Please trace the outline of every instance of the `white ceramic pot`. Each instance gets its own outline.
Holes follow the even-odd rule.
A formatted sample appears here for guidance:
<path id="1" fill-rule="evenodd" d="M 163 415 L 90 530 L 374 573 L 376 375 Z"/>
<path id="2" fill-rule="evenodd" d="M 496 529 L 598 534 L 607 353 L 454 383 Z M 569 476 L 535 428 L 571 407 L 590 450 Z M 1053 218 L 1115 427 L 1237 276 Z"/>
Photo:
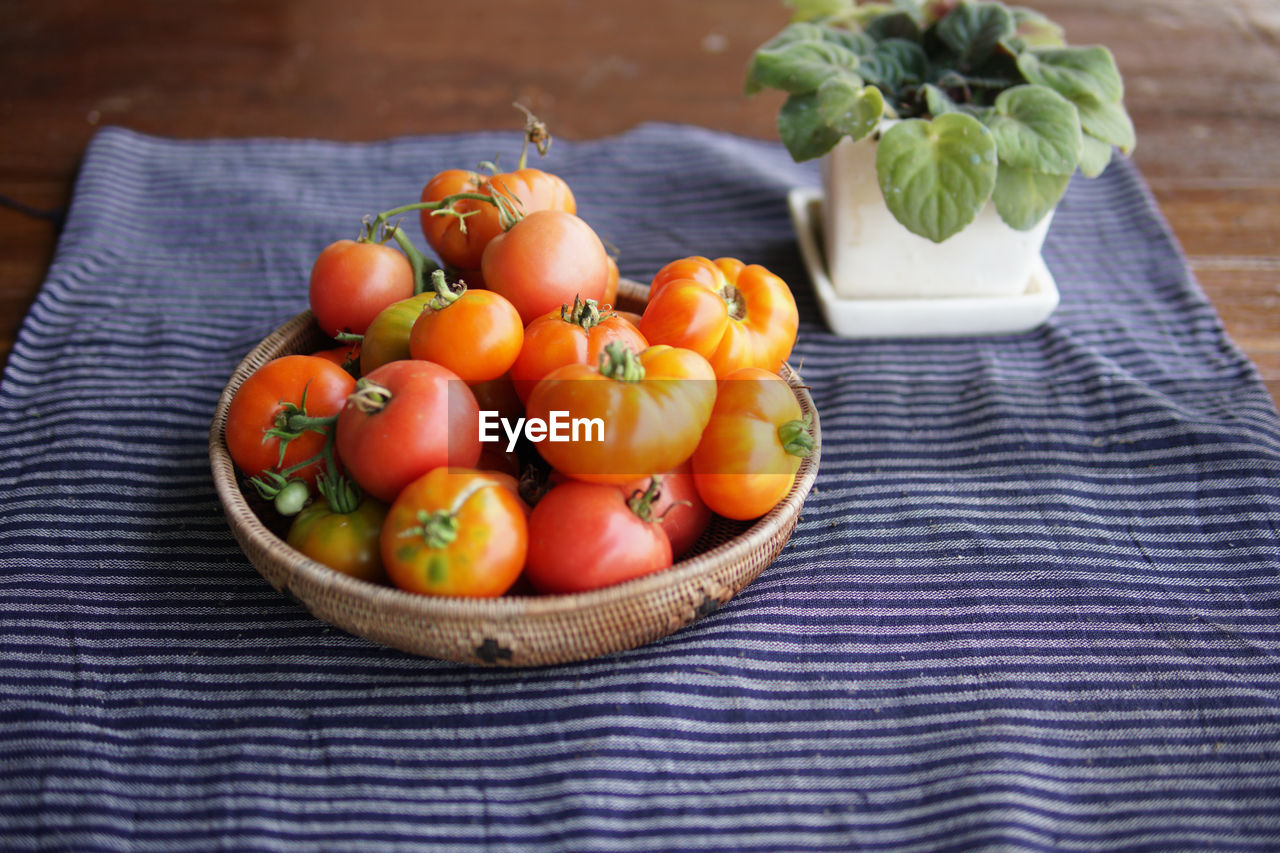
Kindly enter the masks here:
<path id="1" fill-rule="evenodd" d="M 1015 297 L 1025 292 L 1040 261 L 1040 252 L 1052 218 L 1052 211 L 1030 231 L 1019 231 L 1006 226 L 990 202 L 967 228 L 939 244 L 910 232 L 896 220 L 884 202 L 875 171 L 876 143 L 872 135 L 856 142 L 844 139 L 823 160 L 823 235 L 827 272 L 838 297 L 845 299 L 893 299 L 967 297 Z"/>

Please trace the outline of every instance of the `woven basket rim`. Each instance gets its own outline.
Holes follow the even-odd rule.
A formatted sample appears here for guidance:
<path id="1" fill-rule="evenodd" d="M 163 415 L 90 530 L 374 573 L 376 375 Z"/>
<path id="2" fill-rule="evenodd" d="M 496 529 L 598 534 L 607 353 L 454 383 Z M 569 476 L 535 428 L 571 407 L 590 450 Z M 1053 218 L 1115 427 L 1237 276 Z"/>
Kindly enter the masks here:
<path id="1" fill-rule="evenodd" d="M 209 450 L 215 490 L 234 531 L 263 550 L 289 556 L 289 573 L 326 586 L 334 593 L 360 598 L 373 605 L 426 619 L 474 619 L 497 623 L 526 618 L 554 618 L 580 610 L 641 598 L 695 581 L 723 565 L 742 558 L 754 548 L 783 532 L 802 506 L 817 477 L 821 448 L 821 436 L 817 411 L 796 370 L 785 364 L 781 374 L 790 384 L 804 413 L 812 418 L 812 432 L 818 445 L 810 457 L 803 459 L 791 491 L 779 504 L 729 541 L 675 563 L 671 568 L 607 587 L 579 593 L 487 598 L 424 595 L 363 581 L 334 570 L 298 552 L 265 526 L 249 505 L 239 485 L 237 473 L 225 444 L 226 418 L 231 399 L 245 379 L 286 342 L 315 325 L 310 309 L 302 311 L 273 331 L 238 363 L 219 399 L 210 428 Z M 647 288 L 624 279 L 620 284 L 620 298 L 645 300 Z"/>

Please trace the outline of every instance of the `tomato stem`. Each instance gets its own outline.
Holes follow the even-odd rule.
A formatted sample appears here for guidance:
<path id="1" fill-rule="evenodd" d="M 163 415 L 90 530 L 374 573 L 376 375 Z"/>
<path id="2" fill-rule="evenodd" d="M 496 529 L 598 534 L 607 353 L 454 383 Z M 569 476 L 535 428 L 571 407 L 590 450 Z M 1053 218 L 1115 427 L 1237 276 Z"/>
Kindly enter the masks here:
<path id="1" fill-rule="evenodd" d="M 331 511 L 338 514 L 350 514 L 358 509 L 363 499 L 363 494 L 358 486 L 348 477 L 328 471 L 324 471 L 318 476 L 316 481 L 317 489 L 327 502 Z"/>
<path id="2" fill-rule="evenodd" d="M 643 380 L 645 376 L 645 370 L 634 350 L 621 341 L 615 341 L 606 345 L 605 349 L 600 356 L 600 365 L 599 370 L 602 375 L 618 381 L 631 382 Z"/>
<path id="3" fill-rule="evenodd" d="M 439 265 L 416 248 L 402 229 L 393 226 L 391 234 L 406 256 L 410 263 L 414 278 L 414 295 L 424 292 L 426 288 L 426 278 L 429 272 L 433 272 L 439 269 Z"/>
<path id="4" fill-rule="evenodd" d="M 392 218 L 411 212 L 424 210 L 433 211 L 452 206 L 455 202 L 466 199 L 482 201 L 493 203 L 493 199 L 487 194 L 476 192 L 461 192 L 444 197 L 436 201 L 416 202 L 404 205 L 376 214 L 370 222 L 372 228 L 377 228 Z"/>
<path id="5" fill-rule="evenodd" d="M 643 491 L 636 489 L 627 500 L 627 504 L 633 513 L 643 521 L 653 523 L 653 505 L 661 496 L 661 484 L 662 476 L 654 475 L 650 480 L 649 486 Z"/>
<path id="6" fill-rule="evenodd" d="M 811 456 L 816 446 L 816 442 L 809 432 L 811 420 L 807 415 L 803 420 L 791 420 L 781 425 L 778 429 L 778 436 L 783 448 L 788 454 L 803 458 Z"/>
<path id="7" fill-rule="evenodd" d="M 544 122 L 540 120 L 523 104 L 517 102 L 512 105 L 524 113 L 526 120 L 524 131 L 525 136 L 520 157 L 517 166 L 517 170 L 526 168 L 529 144 L 534 144 L 540 156 L 546 156 L 551 143 L 551 137 Z"/>
<path id="8" fill-rule="evenodd" d="M 457 495 L 449 509 L 427 510 L 420 510 L 417 515 L 418 526 L 400 531 L 399 537 L 420 536 L 428 547 L 437 549 L 446 547 L 456 539 L 460 525 L 458 516 L 467 500 L 485 487 L 494 485 L 494 481 L 483 479 L 471 483 Z"/>
<path id="9" fill-rule="evenodd" d="M 510 190 L 504 183 L 495 179 L 489 183 L 491 193 L 490 200 L 498 208 L 500 224 L 503 231 L 507 231 L 524 218 L 523 204 L 517 195 Z"/>
<path id="10" fill-rule="evenodd" d="M 437 510 L 429 512 L 421 509 L 416 516 L 420 526 L 403 530 L 399 536 L 419 536 L 423 538 L 427 546 L 434 549 L 438 549 L 446 547 L 456 539 L 459 527 L 458 518 L 447 510 Z"/>
<path id="11" fill-rule="evenodd" d="M 376 414 L 386 407 L 392 398 L 391 390 L 365 378 L 356 381 L 356 387 L 346 401 L 365 414 Z"/>
<path id="12" fill-rule="evenodd" d="M 611 314 L 602 314 L 599 310 L 598 302 L 593 299 L 583 300 L 576 294 L 572 308 L 566 304 L 562 304 L 561 316 L 564 321 L 579 326 L 585 330 L 589 330 L 607 318 Z"/>
<path id="13" fill-rule="evenodd" d="M 436 294 L 428 303 L 428 307 L 436 311 L 443 310 L 456 301 L 466 292 L 467 288 L 465 282 L 459 282 L 453 285 L 448 282 L 443 271 L 438 269 L 432 272 L 431 281 L 432 288 Z"/>
<path id="14" fill-rule="evenodd" d="M 741 321 L 747 317 L 745 299 L 742 293 L 736 286 L 727 285 L 718 292 L 720 296 L 726 304 L 729 316 L 732 320 Z"/>

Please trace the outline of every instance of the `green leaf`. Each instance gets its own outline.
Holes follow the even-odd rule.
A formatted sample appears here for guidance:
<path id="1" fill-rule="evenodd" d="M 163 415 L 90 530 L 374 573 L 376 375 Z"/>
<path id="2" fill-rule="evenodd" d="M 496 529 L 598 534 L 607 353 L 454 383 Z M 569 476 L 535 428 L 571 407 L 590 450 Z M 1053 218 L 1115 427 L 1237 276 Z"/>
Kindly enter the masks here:
<path id="1" fill-rule="evenodd" d="M 1045 174 L 1000 163 L 992 200 L 999 214 L 1005 223 L 1017 230 L 1030 230 L 1060 201 L 1070 181 L 1070 175 Z"/>
<path id="2" fill-rule="evenodd" d="M 1086 133 L 1083 137 L 1083 152 L 1080 165 L 1081 172 L 1085 177 L 1092 178 L 1099 176 L 1109 164 L 1113 154 L 1113 149 L 1111 144 L 1104 142 Z"/>
<path id="3" fill-rule="evenodd" d="M 1099 103 L 1119 102 L 1123 97 L 1123 84 L 1112 54 L 1103 46 L 1089 46 L 1034 49 L 1018 56 L 1018 67 L 1028 82 L 1049 87 L 1074 102 L 1089 96 Z"/>
<path id="4" fill-rule="evenodd" d="M 850 30 L 840 27 L 828 26 L 823 28 L 823 36 L 824 40 L 843 47 L 859 57 L 872 51 L 875 46 L 875 41 L 863 33 Z"/>
<path id="5" fill-rule="evenodd" d="M 874 130 L 883 115 L 884 101 L 881 92 L 874 86 L 863 86 L 847 77 L 829 79 L 818 90 L 818 109 L 824 123 L 842 135 L 847 135 L 855 140 L 863 138 Z"/>
<path id="6" fill-rule="evenodd" d="M 756 51 L 749 73 L 749 79 L 760 86 L 775 88 L 794 94 L 801 94 L 814 91 L 826 80 L 855 68 L 859 62 L 857 56 L 846 48 L 827 41 L 805 41 L 790 42 L 780 47 Z"/>
<path id="7" fill-rule="evenodd" d="M 1102 141 L 1116 146 L 1125 154 L 1131 153 L 1136 145 L 1135 129 L 1127 112 L 1119 102 L 1100 103 L 1091 98 L 1083 97 L 1075 101 L 1084 131 Z"/>
<path id="8" fill-rule="evenodd" d="M 890 39 L 901 39 L 919 43 L 921 36 L 921 30 L 916 20 L 912 14 L 902 11 L 896 11 L 875 17 L 864 25 L 864 32 L 869 36 L 878 41 L 882 41 Z"/>
<path id="9" fill-rule="evenodd" d="M 1079 117 L 1075 105 L 1051 89 L 1034 85 L 1024 85 L 1005 90 L 996 98 L 988 126 L 995 137 L 1001 162 L 1016 168 L 1054 175 L 1071 175 L 1075 170 L 1082 154 L 1083 143 Z"/>
<path id="10" fill-rule="evenodd" d="M 869 55 L 864 56 L 859 70 L 863 77 L 890 93 L 898 93 L 905 87 L 918 85 L 924 82 L 928 72 L 928 59 L 922 48 L 916 43 L 901 39 L 889 39 L 876 45 Z"/>
<path id="11" fill-rule="evenodd" d="M 823 27 L 816 24 L 802 22 L 790 24 L 758 48 L 749 63 L 744 88 L 745 94 L 750 95 L 756 94 L 767 87 L 759 78 L 759 67 L 761 54 L 768 55 L 779 50 L 787 45 L 799 42 L 820 42 L 824 40 Z"/>
<path id="12" fill-rule="evenodd" d="M 799 162 L 816 158 L 828 152 L 841 138 L 840 132 L 828 126 L 822 117 L 816 92 L 801 94 L 794 94 L 787 98 L 779 112 L 777 123 L 779 137 L 795 161 Z"/>
<path id="13" fill-rule="evenodd" d="M 1011 11 L 1016 25 L 1016 36 L 1025 46 L 1034 47 L 1061 46 L 1065 44 L 1064 30 L 1058 24 L 1039 12 L 1023 7 L 1012 7 Z"/>
<path id="14" fill-rule="evenodd" d="M 992 195 L 997 173 L 996 145 L 991 133 L 976 118 L 955 111 L 928 121 L 916 119 L 903 121 L 889 128 L 882 136 L 877 150 L 876 165 L 878 180 L 887 205 L 898 221 L 911 231 L 938 243 L 960 231 L 973 220 Z"/>
<path id="15" fill-rule="evenodd" d="M 930 83 L 923 86 L 921 90 L 929 113 L 934 116 L 957 111 L 959 107 L 944 90 Z"/>
<path id="16" fill-rule="evenodd" d="M 1002 40 L 1015 34 L 1016 26 L 1013 16 L 1003 4 L 992 2 L 962 2 L 938 23 L 935 31 L 939 39 L 956 54 L 958 63 L 963 68 L 970 68 L 980 65 L 990 57 Z"/>

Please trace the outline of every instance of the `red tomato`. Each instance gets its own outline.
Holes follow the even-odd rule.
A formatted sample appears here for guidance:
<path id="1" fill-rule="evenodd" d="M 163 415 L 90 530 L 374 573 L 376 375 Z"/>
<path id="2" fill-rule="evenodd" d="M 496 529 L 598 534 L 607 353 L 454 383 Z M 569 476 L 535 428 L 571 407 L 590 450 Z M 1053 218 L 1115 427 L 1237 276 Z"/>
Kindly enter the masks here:
<path id="1" fill-rule="evenodd" d="M 536 384 L 526 406 L 529 421 L 540 420 L 550 428 L 558 419 L 563 440 L 552 440 L 553 434 L 537 445 L 539 453 L 558 471 L 581 480 L 618 484 L 670 470 L 687 460 L 697 446 L 715 401 L 716 385 L 710 365 L 694 351 L 662 346 L 650 347 L 638 355 L 621 344 L 610 344 L 599 367 L 575 363 L 557 369 Z M 572 428 L 574 420 L 585 426 L 598 421 L 599 427 L 580 429 L 575 438 Z"/>
<path id="2" fill-rule="evenodd" d="M 551 209 L 576 213 L 576 202 L 567 184 L 556 175 L 525 167 L 514 172 L 487 176 L 471 171 L 452 169 L 440 172 L 427 183 L 421 194 L 421 202 L 438 202 L 449 196 L 461 193 L 498 194 L 511 201 L 516 210 L 527 214 L 536 210 Z M 444 264 L 469 273 L 480 269 L 482 255 L 489 242 L 503 232 L 499 208 L 494 204 L 476 199 L 461 199 L 452 204 L 453 213 L 424 210 L 420 212 L 420 221 L 426 240 Z M 467 281 L 470 286 L 478 286 L 468 274 Z"/>
<path id="3" fill-rule="evenodd" d="M 345 343 L 338 346 L 320 350 L 311 354 L 325 359 L 334 363 L 350 373 L 358 372 L 361 354 L 361 341 L 354 341 L 349 343 Z"/>
<path id="4" fill-rule="evenodd" d="M 387 502 L 393 501 L 404 486 L 435 468 L 446 465 L 475 466 L 481 449 L 478 433 L 478 407 L 473 393 L 455 374 L 440 365 L 424 361 L 397 361 L 386 364 L 363 377 L 338 417 L 336 439 L 338 454 L 349 473 L 368 494 Z"/>
<path id="5" fill-rule="evenodd" d="M 572 308 L 564 306 L 538 318 L 527 326 L 521 351 L 509 371 L 517 394 L 523 402 L 527 400 L 537 382 L 557 368 L 571 364 L 597 365 L 606 346 L 617 341 L 637 352 L 647 349 L 648 343 L 633 324 L 615 312 L 601 311 L 593 300 L 583 302 L 575 300 Z"/>
<path id="6" fill-rule="evenodd" d="M 407 258 L 396 249 L 379 243 L 340 240 L 325 248 L 316 259 L 310 276 L 309 301 L 319 327 L 332 337 L 343 331 L 362 335 L 377 315 L 390 304 L 413 295 L 415 287 L 413 269 Z"/>
<path id="7" fill-rule="evenodd" d="M 520 575 L 527 551 L 526 513 L 514 492 L 514 479 L 484 471 L 437 468 L 407 485 L 390 508 L 381 536 L 382 559 L 394 585 L 414 593 L 454 596 L 491 597 L 505 593 Z"/>
<path id="8" fill-rule="evenodd" d="M 571 481 L 554 487 L 541 498 L 530 514 L 528 553 L 525 569 L 526 577 L 538 591 L 546 593 L 574 593 L 608 586 L 668 568 L 673 560 L 671 546 L 666 534 L 656 522 L 643 520 L 628 506 L 627 499 L 617 487 Z"/>
<path id="9" fill-rule="evenodd" d="M 482 256 L 481 271 L 488 288 L 506 297 L 516 308 L 525 324 L 578 298 L 602 301 L 609 281 L 609 258 L 600 239 L 587 223 L 573 214 L 555 210 L 539 210 L 525 216 L 508 230 L 492 239 Z"/>
<path id="10" fill-rule="evenodd" d="M 227 448 L 234 462 L 246 475 L 256 476 L 271 470 L 286 470 L 319 454 L 325 445 L 327 430 L 291 429 L 291 420 L 296 424 L 300 417 L 329 418 L 340 411 L 356 383 L 349 373 L 327 359 L 307 355 L 295 355 L 278 358 L 267 363 L 244 381 L 229 406 L 225 433 Z M 322 469 L 322 463 L 318 461 L 292 473 L 311 484 Z M 271 434 L 278 430 L 292 432 L 296 437 L 288 440 L 282 455 L 280 435 Z"/>
<path id="11" fill-rule="evenodd" d="M 464 289 L 455 293 L 444 282 L 442 273 L 436 273 L 440 278 L 436 294 L 427 304 L 413 325 L 409 341 L 411 358 L 431 361 L 448 368 L 470 385 L 495 380 L 507 372 L 520 352 L 524 337 L 524 326 L 518 313 L 509 301 L 493 291 Z"/>
<path id="12" fill-rule="evenodd" d="M 659 523 L 669 539 L 674 557 L 680 557 L 690 550 L 710 523 L 713 515 L 697 491 L 690 463 L 686 462 L 677 468 L 660 475 L 655 475 L 658 480 L 657 494 L 651 504 L 652 518 Z M 619 487 L 624 495 L 629 498 L 645 494 L 650 487 L 654 478 L 647 477 L 638 479 Z"/>
<path id="13" fill-rule="evenodd" d="M 756 518 L 768 512 L 790 491 L 802 459 L 812 454 L 816 446 L 790 384 L 774 373 L 756 368 L 745 368 L 731 374 L 720 382 L 714 411 L 692 458 L 692 469 L 697 490 L 712 511 L 729 518 L 743 520 Z"/>
<path id="14" fill-rule="evenodd" d="M 664 344 L 691 349 L 706 357 L 720 379 L 742 367 L 759 367 L 776 373 L 790 354 L 798 330 L 798 310 L 787 283 L 760 265 L 746 265 L 737 259 L 723 258 L 713 261 L 700 257 L 692 257 L 671 262 L 655 275 L 639 328 L 651 344 Z"/>

